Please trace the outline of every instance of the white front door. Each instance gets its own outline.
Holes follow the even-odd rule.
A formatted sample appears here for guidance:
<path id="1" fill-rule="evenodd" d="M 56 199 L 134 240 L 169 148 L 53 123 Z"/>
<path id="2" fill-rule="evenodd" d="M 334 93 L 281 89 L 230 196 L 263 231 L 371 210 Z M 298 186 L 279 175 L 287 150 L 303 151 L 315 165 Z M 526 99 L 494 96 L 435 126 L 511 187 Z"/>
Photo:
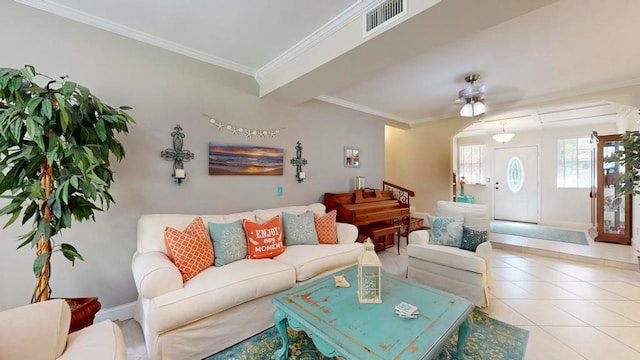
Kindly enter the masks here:
<path id="1" fill-rule="evenodd" d="M 494 180 L 492 185 L 494 189 L 494 219 L 501 220 L 537 223 L 539 203 L 538 196 L 539 182 L 538 159 L 538 146 L 527 146 L 523 147 L 503 148 L 495 149 Z"/>

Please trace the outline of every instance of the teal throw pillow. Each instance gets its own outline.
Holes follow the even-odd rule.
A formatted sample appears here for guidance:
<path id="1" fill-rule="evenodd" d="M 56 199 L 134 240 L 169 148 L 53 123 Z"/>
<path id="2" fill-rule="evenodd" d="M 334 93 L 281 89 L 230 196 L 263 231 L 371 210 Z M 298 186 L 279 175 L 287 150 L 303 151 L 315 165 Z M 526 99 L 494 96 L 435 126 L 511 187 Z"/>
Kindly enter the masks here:
<path id="1" fill-rule="evenodd" d="M 464 216 L 443 217 L 439 217 L 428 215 L 428 220 L 431 228 L 430 233 L 430 237 L 429 244 L 452 246 L 455 247 L 459 247 L 461 242 L 463 233 L 462 226 L 464 220 Z"/>
<path id="2" fill-rule="evenodd" d="M 214 266 L 223 266 L 235 261 L 246 258 L 248 252 L 244 229 L 241 220 L 223 224 L 208 222 L 208 228 L 209 232 L 212 239 L 214 251 Z"/>
<path id="3" fill-rule="evenodd" d="M 487 241 L 488 235 L 488 231 L 476 230 L 463 226 L 463 233 L 461 242 L 460 249 L 469 250 L 475 252 L 478 245 Z"/>
<path id="4" fill-rule="evenodd" d="M 285 245 L 289 246 L 296 245 L 316 245 L 319 243 L 317 233 L 315 227 L 314 217 L 312 212 L 304 212 L 306 213 L 298 214 L 282 213 L 283 232 L 285 239 Z"/>

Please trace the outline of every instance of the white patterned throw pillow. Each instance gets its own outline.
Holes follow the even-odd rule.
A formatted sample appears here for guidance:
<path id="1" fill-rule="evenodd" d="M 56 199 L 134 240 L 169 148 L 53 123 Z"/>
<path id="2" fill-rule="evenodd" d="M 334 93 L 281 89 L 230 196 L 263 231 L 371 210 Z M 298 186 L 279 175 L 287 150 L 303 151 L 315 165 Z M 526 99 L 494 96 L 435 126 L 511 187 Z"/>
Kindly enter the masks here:
<path id="1" fill-rule="evenodd" d="M 248 252 L 244 229 L 241 219 L 230 223 L 217 223 L 209 222 L 208 225 L 209 232 L 213 243 L 215 259 L 214 266 L 223 266 L 235 261 L 246 258 Z"/>
<path id="2" fill-rule="evenodd" d="M 313 213 L 307 212 L 300 214 L 292 214 L 284 212 L 282 215 L 282 219 L 285 241 L 286 246 L 297 245 L 318 245 L 319 241 L 315 227 L 314 217 Z"/>
<path id="3" fill-rule="evenodd" d="M 428 220 L 431 228 L 430 233 L 430 237 L 429 244 L 452 246 L 455 247 L 459 247 L 462 240 L 464 216 L 443 217 L 439 217 L 428 215 Z"/>

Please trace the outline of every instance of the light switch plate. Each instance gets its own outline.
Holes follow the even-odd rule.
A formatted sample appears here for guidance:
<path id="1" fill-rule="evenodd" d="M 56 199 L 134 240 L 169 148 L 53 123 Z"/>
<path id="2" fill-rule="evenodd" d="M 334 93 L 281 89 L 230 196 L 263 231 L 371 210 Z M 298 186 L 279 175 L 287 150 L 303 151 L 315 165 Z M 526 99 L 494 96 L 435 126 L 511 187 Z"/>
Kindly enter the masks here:
<path id="1" fill-rule="evenodd" d="M 283 188 L 282 186 L 278 186 L 277 189 L 276 194 L 277 192 L 277 196 L 283 196 Z"/>

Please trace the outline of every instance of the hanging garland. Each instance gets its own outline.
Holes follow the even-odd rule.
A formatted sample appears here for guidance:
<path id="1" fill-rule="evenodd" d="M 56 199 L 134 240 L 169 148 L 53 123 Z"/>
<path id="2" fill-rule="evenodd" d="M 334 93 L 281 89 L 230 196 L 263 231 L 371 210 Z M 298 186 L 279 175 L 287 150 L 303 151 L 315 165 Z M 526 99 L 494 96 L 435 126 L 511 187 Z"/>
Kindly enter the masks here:
<path id="1" fill-rule="evenodd" d="M 264 138 L 268 136 L 273 138 L 277 136 L 283 128 L 261 129 L 252 128 L 248 128 L 228 123 L 223 122 L 215 119 L 207 114 L 202 115 L 210 119 L 210 123 L 216 126 L 219 132 L 221 132 L 225 130 L 229 131 L 232 135 L 237 136 L 244 136 L 248 138 L 257 137 Z"/>

